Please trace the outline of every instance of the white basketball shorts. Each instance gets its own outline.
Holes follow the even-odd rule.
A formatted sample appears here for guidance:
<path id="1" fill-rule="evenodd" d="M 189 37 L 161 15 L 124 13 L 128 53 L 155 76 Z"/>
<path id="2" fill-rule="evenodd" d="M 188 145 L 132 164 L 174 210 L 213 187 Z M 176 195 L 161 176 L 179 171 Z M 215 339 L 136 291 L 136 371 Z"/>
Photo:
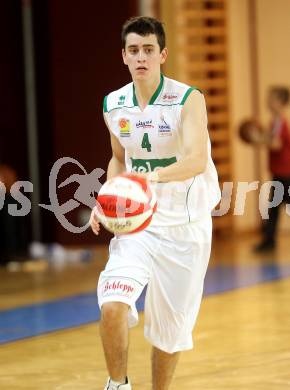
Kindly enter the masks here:
<path id="1" fill-rule="evenodd" d="M 144 314 L 145 320 L 144 334 L 151 344 L 168 353 L 191 349 L 193 347 L 192 332 L 199 310 L 202 297 L 204 279 L 208 265 L 211 247 L 212 227 L 212 217 L 208 216 L 200 221 L 180 226 L 151 228 L 134 234 L 115 237 L 111 240 L 109 251 L 109 259 L 103 272 L 101 272 L 98 284 L 98 300 L 100 308 L 105 302 L 122 302 L 129 305 L 128 323 L 131 328 L 138 323 L 138 315 L 135 304 L 143 289 L 147 285 Z"/>

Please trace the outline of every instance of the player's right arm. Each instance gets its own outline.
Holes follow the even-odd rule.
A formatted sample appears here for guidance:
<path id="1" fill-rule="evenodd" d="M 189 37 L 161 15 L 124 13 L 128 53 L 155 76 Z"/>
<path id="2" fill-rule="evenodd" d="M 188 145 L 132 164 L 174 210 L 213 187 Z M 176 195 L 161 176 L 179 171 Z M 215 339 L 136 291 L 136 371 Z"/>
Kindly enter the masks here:
<path id="1" fill-rule="evenodd" d="M 110 131 L 111 144 L 112 152 L 112 156 L 109 162 L 107 172 L 107 180 L 122 173 L 126 170 L 125 163 L 125 152 L 119 141 L 115 135 L 111 132 Z"/>
<path id="2" fill-rule="evenodd" d="M 118 139 L 112 132 L 110 129 L 107 121 L 105 115 L 104 116 L 104 120 L 108 129 L 110 133 L 111 146 L 112 152 L 112 156 L 110 161 L 109 162 L 107 172 L 107 180 L 111 178 L 120 174 L 126 170 L 125 163 L 125 151 Z"/>
<path id="3" fill-rule="evenodd" d="M 109 162 L 107 170 L 107 180 L 125 171 L 125 153 L 124 149 L 117 138 L 110 129 L 104 114 L 104 120 L 109 131 L 110 131 L 110 135 L 112 152 L 112 156 Z M 95 207 L 92 211 L 90 219 L 90 224 L 93 231 L 97 236 L 99 234 L 100 226 L 98 219 L 95 213 Z"/>

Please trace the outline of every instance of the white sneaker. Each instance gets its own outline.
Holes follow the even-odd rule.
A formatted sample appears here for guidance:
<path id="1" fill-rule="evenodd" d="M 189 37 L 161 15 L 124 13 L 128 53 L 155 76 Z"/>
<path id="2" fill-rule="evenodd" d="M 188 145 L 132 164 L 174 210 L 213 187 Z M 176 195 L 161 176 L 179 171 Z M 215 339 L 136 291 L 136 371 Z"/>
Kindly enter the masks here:
<path id="1" fill-rule="evenodd" d="M 109 377 L 106 385 L 104 389 L 105 390 L 132 390 L 130 382 L 128 378 L 127 377 L 127 382 L 126 384 L 122 384 L 117 386 L 110 384 L 111 380 Z"/>

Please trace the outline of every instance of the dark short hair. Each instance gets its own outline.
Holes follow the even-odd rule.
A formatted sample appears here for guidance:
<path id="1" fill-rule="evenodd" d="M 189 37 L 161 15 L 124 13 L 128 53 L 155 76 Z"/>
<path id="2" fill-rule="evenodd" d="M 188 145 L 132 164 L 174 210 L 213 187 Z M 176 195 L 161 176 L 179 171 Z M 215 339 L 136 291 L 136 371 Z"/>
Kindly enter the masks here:
<path id="1" fill-rule="evenodd" d="M 162 23 L 156 19 L 151 17 L 137 16 L 139 17 L 133 17 L 127 20 L 124 24 L 122 28 L 121 38 L 122 40 L 122 47 L 124 50 L 126 43 L 126 38 L 129 33 L 135 33 L 142 36 L 146 36 L 152 34 L 156 35 L 159 46 L 161 52 L 165 47 L 165 32 Z"/>
<path id="2" fill-rule="evenodd" d="M 275 94 L 276 96 L 283 105 L 284 105 L 288 104 L 289 100 L 289 89 L 286 87 L 278 86 L 274 86 L 270 88 L 270 92 L 271 94 Z"/>

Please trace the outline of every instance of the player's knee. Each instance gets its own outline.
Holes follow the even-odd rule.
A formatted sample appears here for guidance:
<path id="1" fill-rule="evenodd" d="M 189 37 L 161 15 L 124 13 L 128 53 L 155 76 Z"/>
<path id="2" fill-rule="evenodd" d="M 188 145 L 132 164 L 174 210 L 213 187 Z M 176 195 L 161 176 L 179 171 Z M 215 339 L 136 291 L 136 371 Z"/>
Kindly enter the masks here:
<path id="1" fill-rule="evenodd" d="M 107 323 L 111 324 L 125 320 L 127 320 L 127 318 L 129 307 L 127 304 L 120 302 L 107 302 L 102 305 L 101 312 L 101 320 L 103 323 Z"/>

